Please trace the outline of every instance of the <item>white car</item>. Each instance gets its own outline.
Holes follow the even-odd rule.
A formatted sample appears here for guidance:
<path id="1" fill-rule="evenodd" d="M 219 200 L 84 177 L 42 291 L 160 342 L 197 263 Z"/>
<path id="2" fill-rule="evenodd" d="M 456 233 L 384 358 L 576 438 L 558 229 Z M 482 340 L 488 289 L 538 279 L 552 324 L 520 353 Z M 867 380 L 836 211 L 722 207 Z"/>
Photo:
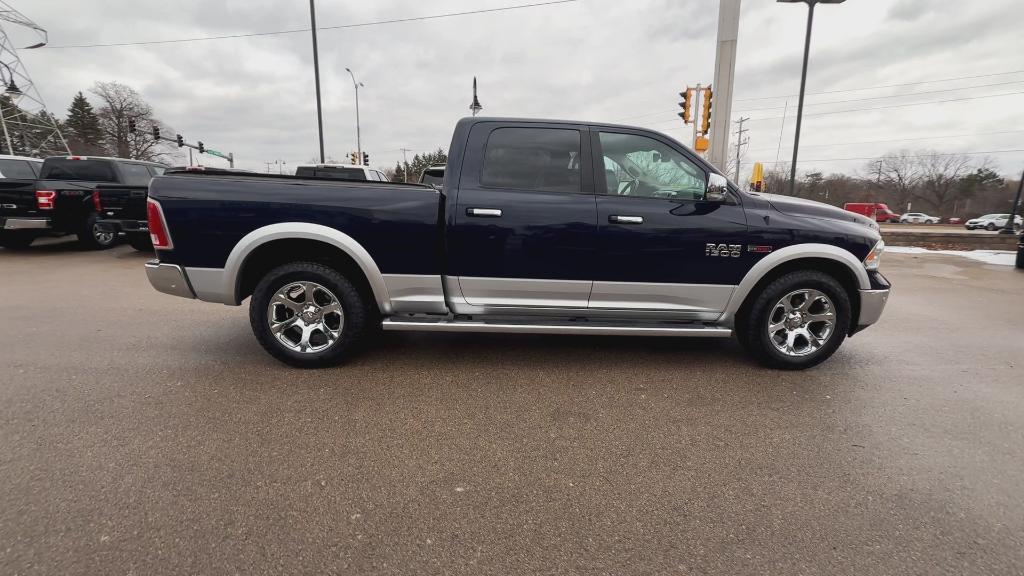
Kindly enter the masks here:
<path id="1" fill-rule="evenodd" d="M 940 223 L 940 218 L 927 215 L 923 213 L 906 213 L 900 216 L 899 221 L 901 223 L 913 223 L 936 224 Z"/>
<path id="2" fill-rule="evenodd" d="M 974 219 L 968 220 L 965 224 L 966 230 L 971 230 L 983 228 L 989 231 L 994 231 L 1005 227 L 1009 216 L 1008 214 L 989 214 Z M 1022 225 L 1022 216 L 1014 216 L 1014 227 L 1019 229 Z"/>
<path id="3" fill-rule="evenodd" d="M 0 155 L 0 179 L 37 179 L 42 165 L 42 160 L 37 158 L 7 155 Z"/>

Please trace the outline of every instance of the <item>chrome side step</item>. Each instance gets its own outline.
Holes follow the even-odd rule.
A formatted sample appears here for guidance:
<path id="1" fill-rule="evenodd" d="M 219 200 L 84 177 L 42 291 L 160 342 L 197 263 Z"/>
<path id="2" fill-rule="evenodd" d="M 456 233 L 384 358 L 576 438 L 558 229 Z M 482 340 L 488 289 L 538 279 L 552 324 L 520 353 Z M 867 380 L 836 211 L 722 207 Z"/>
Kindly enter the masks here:
<path id="1" fill-rule="evenodd" d="M 414 319 L 406 320 L 384 319 L 382 323 L 383 330 L 396 331 L 469 332 L 478 333 L 499 333 L 593 335 L 673 336 L 678 337 L 731 337 L 732 329 L 696 323 L 675 325 L 667 324 L 613 324 L 605 322 L 570 322 L 548 323 L 489 322 L 468 320 L 454 320 Z"/>

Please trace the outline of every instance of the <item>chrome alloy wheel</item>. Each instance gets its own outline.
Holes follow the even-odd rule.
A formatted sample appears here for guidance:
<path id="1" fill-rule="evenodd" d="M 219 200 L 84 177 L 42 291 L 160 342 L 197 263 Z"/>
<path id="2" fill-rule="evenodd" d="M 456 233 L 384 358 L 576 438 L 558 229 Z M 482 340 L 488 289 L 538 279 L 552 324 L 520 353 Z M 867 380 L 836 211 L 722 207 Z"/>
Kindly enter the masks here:
<path id="1" fill-rule="evenodd" d="M 116 233 L 103 231 L 98 224 L 94 224 L 92 228 L 92 233 L 93 237 L 98 244 L 102 246 L 106 246 L 112 243 L 115 239 Z"/>
<path id="2" fill-rule="evenodd" d="M 778 351 L 788 356 L 799 357 L 811 354 L 822 348 L 833 334 L 836 321 L 836 314 L 833 303 L 827 295 L 815 289 L 799 289 L 791 292 L 778 301 L 769 315 L 767 329 L 770 340 Z"/>
<path id="3" fill-rule="evenodd" d="M 305 281 L 288 283 L 276 292 L 268 307 L 267 320 L 271 333 L 282 344 L 292 351 L 303 353 L 314 353 L 323 351 L 333 345 L 340 338 L 344 325 L 344 316 L 339 299 L 328 289 L 317 283 Z"/>

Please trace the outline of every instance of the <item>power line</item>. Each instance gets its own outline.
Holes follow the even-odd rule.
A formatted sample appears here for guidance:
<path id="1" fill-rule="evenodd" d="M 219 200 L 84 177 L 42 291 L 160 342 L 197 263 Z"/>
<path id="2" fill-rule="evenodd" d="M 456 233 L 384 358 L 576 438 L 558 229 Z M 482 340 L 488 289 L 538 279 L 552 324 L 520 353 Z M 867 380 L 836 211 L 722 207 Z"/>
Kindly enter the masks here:
<path id="1" fill-rule="evenodd" d="M 1024 148 L 1018 149 L 983 151 L 965 152 L 934 153 L 911 155 L 900 155 L 901 158 L 916 158 L 938 156 L 973 155 L 1010 153 L 1024 152 Z M 800 164 L 812 162 L 829 162 L 854 161 L 875 160 L 884 158 L 886 156 L 873 156 L 869 157 L 831 158 L 800 160 Z M 766 162 L 763 164 L 785 164 L 789 161 L 779 161 L 777 162 Z"/>
<path id="2" fill-rule="evenodd" d="M 801 148 L 810 147 L 826 147 L 854 145 L 885 143 L 909 141 L 934 140 L 975 136 L 1022 133 L 1024 130 L 1005 130 L 1001 131 L 995 131 L 972 133 L 922 137 L 904 138 L 836 143 L 820 144 L 801 144 Z M 775 147 L 768 147 L 748 150 L 751 152 L 775 150 Z"/>
<path id="3" fill-rule="evenodd" d="M 861 88 L 840 89 L 820 92 L 810 92 L 805 95 L 818 95 L 871 90 L 877 89 L 909 86 L 923 84 L 935 83 L 991 77 L 1024 73 L 1024 69 L 1023 70 L 1010 71 L 970 76 L 965 76 L 903 83 L 869 86 Z M 798 95 L 790 94 L 788 95 L 782 95 L 733 99 L 733 102 L 794 97 Z"/>
<path id="4" fill-rule="evenodd" d="M 551 0 L 549 1 L 459 12 L 446 13 L 422 16 L 341 25 L 318 27 L 317 30 L 333 30 L 437 19 L 477 14 L 490 13 L 578 2 L 580 0 Z M 145 41 L 69 45 L 45 46 L 44 49 L 60 49 L 114 47 L 167 44 L 254 37 L 281 35 L 310 32 L 311 28 L 304 28 L 275 31 L 174 39 Z"/>
<path id="5" fill-rule="evenodd" d="M 926 105 L 947 103 L 1008 96 L 1024 94 L 1024 90 L 1015 92 L 987 95 L 940 100 L 926 102 L 908 103 L 862 108 L 804 114 L 805 117 L 810 116 L 821 116 L 839 114 L 854 112 L 869 111 L 907 107 Z M 750 121 L 760 121 L 781 119 L 781 116 L 753 119 Z"/>

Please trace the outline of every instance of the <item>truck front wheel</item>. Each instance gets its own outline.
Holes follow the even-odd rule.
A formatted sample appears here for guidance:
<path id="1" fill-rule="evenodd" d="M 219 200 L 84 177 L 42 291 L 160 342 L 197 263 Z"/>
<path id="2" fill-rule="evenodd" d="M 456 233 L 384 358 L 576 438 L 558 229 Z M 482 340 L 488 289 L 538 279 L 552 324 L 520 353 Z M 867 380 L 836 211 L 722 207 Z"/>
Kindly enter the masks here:
<path id="1" fill-rule="evenodd" d="M 817 271 L 796 271 L 784 275 L 770 283 L 755 299 L 737 326 L 737 335 L 744 347 L 762 364 L 779 369 L 802 369 L 814 366 L 829 358 L 846 338 L 851 320 L 851 304 L 846 291 L 833 277 Z"/>
<path id="2" fill-rule="evenodd" d="M 312 262 L 294 262 L 277 267 L 268 272 L 255 288 L 250 303 L 250 321 L 255 336 L 266 351 L 282 362 L 299 368 L 313 368 L 335 365 L 345 360 L 366 335 L 370 316 L 367 303 L 351 282 L 332 268 Z"/>

